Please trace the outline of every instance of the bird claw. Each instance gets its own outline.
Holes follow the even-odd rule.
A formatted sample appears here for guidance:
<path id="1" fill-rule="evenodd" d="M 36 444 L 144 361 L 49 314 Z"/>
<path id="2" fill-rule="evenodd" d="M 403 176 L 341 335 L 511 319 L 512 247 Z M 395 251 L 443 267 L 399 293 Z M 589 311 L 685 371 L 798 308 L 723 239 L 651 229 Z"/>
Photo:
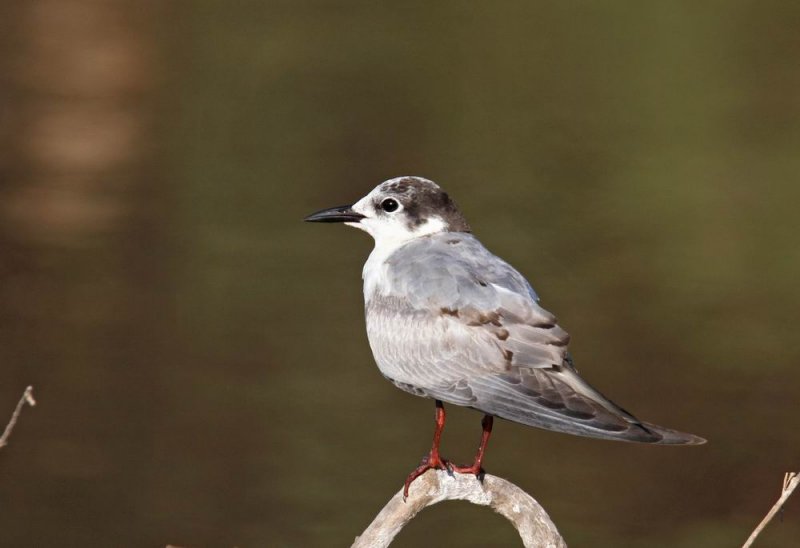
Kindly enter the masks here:
<path id="1" fill-rule="evenodd" d="M 405 482 L 403 492 L 403 502 L 407 500 L 411 483 L 430 469 L 443 470 L 451 477 L 455 477 L 455 473 L 474 475 L 478 481 L 482 483 L 484 481 L 485 471 L 478 463 L 468 466 L 461 466 L 455 465 L 446 459 L 442 459 L 437 456 L 427 455 L 421 459 L 420 465 L 409 474 Z"/>
<path id="2" fill-rule="evenodd" d="M 478 464 L 474 464 L 469 466 L 451 466 L 452 471 L 457 473 L 464 474 L 468 474 L 475 475 L 478 480 L 482 483 L 485 476 L 485 470 Z"/>
<path id="3" fill-rule="evenodd" d="M 411 483 L 430 469 L 441 470 L 446 470 L 451 476 L 453 466 L 449 461 L 442 459 L 436 454 L 431 453 L 431 454 L 424 456 L 421 460 L 420 465 L 409 474 L 404 484 L 403 495 L 403 502 L 407 500 Z"/>

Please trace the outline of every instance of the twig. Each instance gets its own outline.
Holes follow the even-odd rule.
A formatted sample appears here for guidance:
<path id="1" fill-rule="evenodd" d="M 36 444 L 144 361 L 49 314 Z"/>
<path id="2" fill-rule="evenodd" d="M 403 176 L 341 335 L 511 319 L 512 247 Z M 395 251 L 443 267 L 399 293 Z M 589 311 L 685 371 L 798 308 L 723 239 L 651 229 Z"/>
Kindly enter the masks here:
<path id="1" fill-rule="evenodd" d="M 791 494 L 800 483 L 800 474 L 790 472 L 785 474 L 781 496 L 765 517 L 751 534 L 743 546 L 743 548 L 747 548 L 751 547 L 753 543 L 762 531 L 773 518 L 781 509 Z"/>
<path id="2" fill-rule="evenodd" d="M 36 402 L 32 395 L 33 388 L 32 386 L 28 386 L 17 404 L 15 409 L 0 439 L 0 448 L 6 446 L 9 438 L 21 413 L 23 407 L 25 403 L 31 406 L 35 406 Z"/>
<path id="3" fill-rule="evenodd" d="M 526 548 L 565 548 L 566 544 L 547 514 L 538 502 L 517 486 L 501 478 L 486 474 L 482 482 L 468 474 L 456 474 L 452 476 L 442 470 L 430 470 L 412 482 L 408 500 L 403 502 L 402 489 L 395 494 L 362 534 L 356 538 L 351 548 L 386 548 L 405 525 L 415 517 L 424 508 L 445 500 L 465 500 L 477 505 L 488 506 L 508 519 L 518 531 Z"/>

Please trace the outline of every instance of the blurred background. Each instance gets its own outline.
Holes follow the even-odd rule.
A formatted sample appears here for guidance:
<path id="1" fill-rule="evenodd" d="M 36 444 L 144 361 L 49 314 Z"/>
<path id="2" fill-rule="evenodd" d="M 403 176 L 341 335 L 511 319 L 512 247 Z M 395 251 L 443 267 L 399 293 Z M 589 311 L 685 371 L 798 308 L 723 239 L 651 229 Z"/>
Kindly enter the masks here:
<path id="1" fill-rule="evenodd" d="M 523 487 L 542 503 L 571 546 L 729 546 L 741 544 L 777 498 L 784 472 L 798 469 L 800 238 L 800 4 L 792 1 L 642 2 L 370 2 L 3 0 L 0 10 L 0 419 L 3 426 L 25 386 L 33 384 L 39 406 L 25 410 L 9 445 L 0 452 L 0 544 L 10 546 L 346 546 L 367 525 L 429 448 L 434 403 L 395 390 L 376 370 L 365 336 L 360 271 L 373 242 L 355 229 L 301 223 L 305 213 L 356 200 L 385 178 L 409 174 L 430 177 L 451 192 L 485 245 L 523 272 L 572 336 L 571 350 L 583 375 L 608 396 L 644 419 L 702 435 L 710 442 L 698 448 L 650 447 L 575 438 L 499 421 L 485 467 Z M 501 517 L 464 502 L 426 509 L 399 537 L 395 546 L 514 546 L 517 534 Z M 451 407 L 442 451 L 454 461 L 469 461 L 479 436 L 479 413 Z M 763 535 L 760 546 L 796 546 L 800 533 L 800 500 L 796 496 Z"/>

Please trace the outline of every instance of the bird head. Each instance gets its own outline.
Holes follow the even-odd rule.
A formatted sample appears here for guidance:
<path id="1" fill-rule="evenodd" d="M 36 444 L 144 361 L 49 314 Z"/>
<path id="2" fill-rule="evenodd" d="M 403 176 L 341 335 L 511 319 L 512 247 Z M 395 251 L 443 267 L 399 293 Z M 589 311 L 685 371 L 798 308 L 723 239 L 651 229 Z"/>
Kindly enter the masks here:
<path id="1" fill-rule="evenodd" d="M 417 238 L 441 232 L 470 232 L 470 227 L 450 197 L 436 184 L 424 178 L 412 176 L 406 176 L 388 180 L 380 184 L 353 205 L 335 207 L 319 211 L 305 218 L 308 222 L 341 222 L 365 231 L 374 238 L 377 246 L 395 245 Z"/>

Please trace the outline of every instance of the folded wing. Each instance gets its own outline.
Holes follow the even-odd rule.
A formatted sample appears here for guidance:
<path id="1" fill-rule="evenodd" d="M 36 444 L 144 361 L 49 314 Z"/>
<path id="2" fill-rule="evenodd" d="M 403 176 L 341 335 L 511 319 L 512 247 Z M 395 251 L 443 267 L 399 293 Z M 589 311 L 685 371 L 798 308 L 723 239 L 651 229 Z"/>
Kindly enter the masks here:
<path id="1" fill-rule="evenodd" d="M 522 276 L 509 265 L 491 254 L 474 238 L 465 234 L 444 234 L 414 242 L 395 253 L 388 262 L 388 294 L 372 296 L 367 302 L 367 324 L 370 343 L 381 371 L 398 386 L 415 394 L 477 409 L 483 412 L 527 425 L 584 436 L 637 442 L 675 444 L 703 443 L 701 438 L 642 422 L 606 398 L 582 379 L 573 367 L 567 350 L 568 334 L 558 325 L 555 317 L 538 304 L 536 295 Z"/>

